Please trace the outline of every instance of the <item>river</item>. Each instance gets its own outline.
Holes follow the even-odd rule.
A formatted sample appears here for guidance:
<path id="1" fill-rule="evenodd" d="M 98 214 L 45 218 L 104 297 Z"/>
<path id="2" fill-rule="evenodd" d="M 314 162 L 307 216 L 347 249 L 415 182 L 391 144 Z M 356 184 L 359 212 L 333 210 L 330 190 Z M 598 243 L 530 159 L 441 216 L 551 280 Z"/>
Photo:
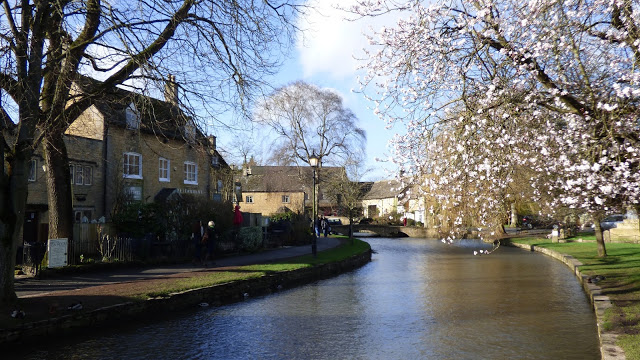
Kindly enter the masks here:
<path id="1" fill-rule="evenodd" d="M 346 359 L 600 359 L 595 317 L 588 300 L 574 276 L 564 264 L 540 254 L 502 247 L 491 255 L 474 256 L 472 251 L 486 245 L 466 239 L 449 246 L 435 240 L 368 238 L 375 252 L 372 262 L 355 271 L 308 285 L 257 298 L 248 297 L 244 302 L 216 308 L 207 307 L 115 332 L 110 330 L 31 348 L 20 355 L 21 359 Z"/>

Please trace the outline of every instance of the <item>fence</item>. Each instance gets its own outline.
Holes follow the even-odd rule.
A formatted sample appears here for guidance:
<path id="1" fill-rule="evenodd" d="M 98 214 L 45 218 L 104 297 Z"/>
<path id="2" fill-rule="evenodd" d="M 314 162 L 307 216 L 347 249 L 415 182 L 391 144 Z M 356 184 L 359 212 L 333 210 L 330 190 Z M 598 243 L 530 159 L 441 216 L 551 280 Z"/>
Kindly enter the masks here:
<path id="1" fill-rule="evenodd" d="M 110 224 L 74 224 L 73 240 L 69 242 L 68 257 L 68 263 L 72 266 L 91 259 L 102 261 L 119 261 L 128 262 L 137 260 L 162 259 L 178 259 L 188 257 L 192 252 L 193 245 L 188 239 L 159 242 L 152 234 L 139 238 L 117 235 Z"/>

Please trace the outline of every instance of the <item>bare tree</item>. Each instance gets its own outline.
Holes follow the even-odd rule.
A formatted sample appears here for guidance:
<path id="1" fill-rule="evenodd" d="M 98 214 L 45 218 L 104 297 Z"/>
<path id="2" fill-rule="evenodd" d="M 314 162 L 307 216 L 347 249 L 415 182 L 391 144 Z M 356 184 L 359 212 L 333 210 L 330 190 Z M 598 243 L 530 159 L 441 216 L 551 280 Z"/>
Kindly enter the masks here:
<path id="1" fill-rule="evenodd" d="M 350 158 L 361 156 L 366 138 L 366 132 L 357 126 L 357 119 L 353 112 L 344 106 L 341 96 L 332 90 L 320 88 L 314 85 L 302 81 L 298 81 L 274 91 L 271 95 L 258 105 L 255 114 L 256 120 L 271 127 L 278 136 L 274 143 L 272 154 L 275 154 L 281 165 L 307 163 L 310 156 L 314 153 L 320 158 L 320 164 L 337 164 Z"/>
<path id="2" fill-rule="evenodd" d="M 253 1 L 247 0 L 200 1 L 196 0 L 171 1 L 151 0 L 108 2 L 97 0 L 78 1 L 61 0 L 55 1 L 2 1 L 4 12 L 0 17 L 0 81 L 3 121 L 0 143 L 1 166 L 0 181 L 0 305 L 5 305 L 15 300 L 13 277 L 16 249 L 26 205 L 29 160 L 39 146 L 43 147 L 47 164 L 51 222 L 50 231 L 57 236 L 71 237 L 71 202 L 69 174 L 63 135 L 69 124 L 92 105 L 92 101 L 118 85 L 150 95 L 161 94 L 163 80 L 174 74 L 181 96 L 174 101 L 194 119 L 209 118 L 236 105 L 245 110 L 251 103 L 255 94 L 266 82 L 265 76 L 271 74 L 279 64 L 281 51 L 289 47 L 292 33 L 296 30 L 293 20 L 301 8 L 294 0 Z M 72 84 L 80 79 L 80 73 L 105 80 L 90 92 L 75 91 Z M 6 121 L 10 113 L 18 115 L 14 121 Z"/>
<path id="3" fill-rule="evenodd" d="M 368 172 L 368 169 L 364 169 L 361 161 L 348 159 L 343 166 L 344 171 L 336 173 L 325 181 L 324 187 L 328 196 L 338 205 L 340 213 L 347 216 L 349 220 L 349 230 L 348 235 L 353 245 L 353 225 L 354 219 L 362 214 L 362 201 L 368 189 L 370 189 L 371 183 L 361 181 L 362 177 Z"/>

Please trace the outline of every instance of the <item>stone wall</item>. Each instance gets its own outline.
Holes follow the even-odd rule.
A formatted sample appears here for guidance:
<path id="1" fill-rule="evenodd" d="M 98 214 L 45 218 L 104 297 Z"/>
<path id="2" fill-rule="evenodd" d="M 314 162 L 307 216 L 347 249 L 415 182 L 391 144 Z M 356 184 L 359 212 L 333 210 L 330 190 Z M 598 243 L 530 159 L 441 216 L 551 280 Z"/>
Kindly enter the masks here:
<path id="1" fill-rule="evenodd" d="M 290 192 L 243 192 L 243 202 L 241 206 L 243 211 L 254 213 L 259 213 L 265 216 L 270 216 L 278 212 L 282 207 L 286 207 L 296 213 L 304 213 L 304 203 L 305 193 L 301 191 L 292 191 Z M 285 195 L 289 197 L 289 203 L 282 203 L 282 197 Z M 252 197 L 253 203 L 246 202 L 248 196 Z"/>
<path id="2" fill-rule="evenodd" d="M 182 141 L 158 137 L 135 130 L 132 130 L 111 126 L 106 139 L 107 143 L 106 182 L 107 180 L 106 195 L 107 209 L 112 209 L 113 205 L 118 194 L 127 186 L 140 187 L 142 194 L 141 202 L 152 202 L 155 195 L 163 188 L 176 188 L 179 192 L 209 197 L 211 186 L 208 154 L 198 146 L 192 146 Z M 123 154 L 127 152 L 136 153 L 142 156 L 142 179 L 123 178 Z M 184 164 L 187 160 L 197 164 L 197 184 L 185 184 Z M 161 157 L 169 160 L 169 181 L 161 181 L 159 177 L 159 161 Z"/>
<path id="3" fill-rule="evenodd" d="M 625 242 L 640 243 L 640 220 L 637 218 L 633 219 L 626 219 L 621 223 L 617 224 L 617 227 L 609 230 L 609 240 L 613 242 Z"/>

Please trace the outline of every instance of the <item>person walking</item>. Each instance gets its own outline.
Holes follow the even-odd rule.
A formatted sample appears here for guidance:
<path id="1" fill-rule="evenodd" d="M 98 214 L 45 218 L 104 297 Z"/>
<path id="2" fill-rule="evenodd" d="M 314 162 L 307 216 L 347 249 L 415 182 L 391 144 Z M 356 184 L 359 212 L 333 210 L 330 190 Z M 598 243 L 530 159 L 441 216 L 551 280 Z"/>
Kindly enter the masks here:
<path id="1" fill-rule="evenodd" d="M 321 220 L 320 217 L 316 217 L 316 218 L 314 221 L 314 229 L 316 237 L 319 237 L 320 235 Z"/>
<path id="2" fill-rule="evenodd" d="M 327 219 L 324 217 L 322 217 L 321 221 L 321 225 L 322 231 L 324 235 L 325 239 L 327 237 L 329 229 L 329 225 Z"/>
<path id="3" fill-rule="evenodd" d="M 202 240 L 205 233 L 205 229 L 201 220 L 197 220 L 199 221 L 194 222 L 192 226 L 192 230 L 191 239 L 194 246 L 194 255 L 193 264 L 201 262 L 202 258 L 202 253 L 201 255 L 202 247 Z"/>
<path id="4" fill-rule="evenodd" d="M 215 247 L 216 243 L 216 238 L 215 225 L 214 221 L 209 221 L 205 233 L 204 237 L 206 238 L 205 249 L 205 254 L 203 262 L 204 266 L 209 266 L 208 261 L 213 260 Z M 215 265 L 215 262 L 212 261 L 211 265 Z"/>

